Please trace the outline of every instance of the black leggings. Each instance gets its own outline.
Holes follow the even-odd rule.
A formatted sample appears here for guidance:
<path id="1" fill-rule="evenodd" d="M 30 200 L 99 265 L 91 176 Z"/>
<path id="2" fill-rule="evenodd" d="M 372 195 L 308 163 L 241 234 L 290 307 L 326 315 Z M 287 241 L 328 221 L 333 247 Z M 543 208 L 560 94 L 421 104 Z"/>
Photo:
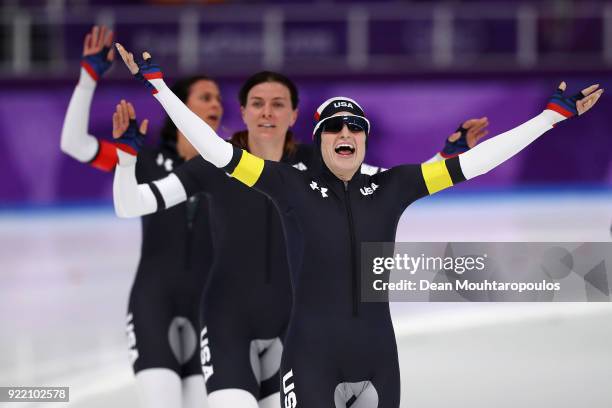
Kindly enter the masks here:
<path id="1" fill-rule="evenodd" d="M 368 324 L 358 317 L 346 318 L 344 322 L 321 318 L 317 323 L 310 324 L 296 316 L 292 321 L 286 339 L 281 368 L 281 385 L 283 406 L 287 408 L 336 408 L 335 399 L 338 399 L 339 386 L 345 383 L 364 383 L 364 389 L 371 393 L 373 387 L 377 395 L 378 403 L 371 408 L 398 408 L 400 403 L 400 380 L 398 359 L 394 334 L 391 326 L 380 329 L 380 323 L 373 323 L 369 329 Z M 355 398 L 346 398 L 346 406 L 350 406 L 360 395 L 354 395 Z"/>
<path id="2" fill-rule="evenodd" d="M 240 389 L 251 393 L 256 400 L 260 400 L 280 391 L 280 364 L 283 347 L 283 340 L 289 318 L 291 303 L 287 277 L 284 281 L 277 280 L 270 283 L 257 282 L 251 285 L 249 293 L 239 292 L 210 284 L 202 303 L 202 314 L 200 340 L 202 363 L 208 393 L 225 389 Z M 281 284 L 284 290 L 278 289 Z"/>
<path id="3" fill-rule="evenodd" d="M 187 293 L 182 299 L 168 295 L 164 287 L 154 288 L 140 288 L 135 285 L 130 296 L 127 319 L 127 330 L 129 350 L 129 354 L 135 373 L 150 368 L 167 368 L 177 373 L 181 378 L 201 374 L 200 357 L 198 339 L 199 326 L 198 311 L 198 300 Z"/>

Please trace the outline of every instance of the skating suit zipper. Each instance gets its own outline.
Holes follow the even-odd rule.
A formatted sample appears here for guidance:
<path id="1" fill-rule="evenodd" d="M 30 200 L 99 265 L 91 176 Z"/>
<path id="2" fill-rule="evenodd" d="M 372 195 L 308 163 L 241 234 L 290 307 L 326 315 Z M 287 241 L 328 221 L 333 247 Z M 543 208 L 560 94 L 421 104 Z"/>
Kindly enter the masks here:
<path id="1" fill-rule="evenodd" d="M 351 256 L 351 282 L 352 298 L 353 316 L 358 316 L 359 312 L 359 295 L 358 291 L 359 287 L 356 260 L 356 242 L 352 211 L 350 200 L 350 192 L 349 192 L 348 184 L 344 184 L 345 192 L 345 202 L 350 234 Z"/>
<path id="2" fill-rule="evenodd" d="M 185 266 L 188 271 L 191 267 L 192 263 L 192 252 L 193 228 L 195 219 L 197 214 L 198 206 L 200 197 L 196 194 L 190 197 L 189 197 L 186 203 L 187 228 L 186 241 L 186 264 Z"/>
<path id="3" fill-rule="evenodd" d="M 265 221 L 266 229 L 265 254 L 265 270 L 264 281 L 267 285 L 271 282 L 270 259 L 270 255 L 271 231 L 271 227 L 270 223 L 272 214 L 271 201 L 268 197 L 265 197 L 266 215 Z"/>

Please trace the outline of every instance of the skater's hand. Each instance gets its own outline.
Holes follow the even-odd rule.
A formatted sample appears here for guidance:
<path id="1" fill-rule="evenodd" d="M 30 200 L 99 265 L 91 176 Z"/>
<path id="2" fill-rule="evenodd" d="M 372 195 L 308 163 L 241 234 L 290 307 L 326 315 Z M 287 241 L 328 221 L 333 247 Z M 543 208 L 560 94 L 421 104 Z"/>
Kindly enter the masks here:
<path id="1" fill-rule="evenodd" d="M 135 109 L 131 103 L 122 100 L 116 107 L 116 111 L 113 115 L 113 137 L 116 141 L 117 148 L 134 156 L 136 156 L 143 145 L 148 125 L 148 119 L 143 120 L 139 127 L 137 123 Z"/>
<path id="2" fill-rule="evenodd" d="M 96 82 L 111 66 L 114 59 L 114 50 L 112 47 L 113 31 L 104 26 L 94 26 L 90 32 L 86 36 L 84 40 L 83 51 L 81 65 Z"/>
<path id="3" fill-rule="evenodd" d="M 580 92 L 570 97 L 563 95 L 567 87 L 566 82 L 561 82 L 552 97 L 549 99 L 544 112 L 549 112 L 554 124 L 577 115 L 582 115 L 593 107 L 597 102 L 603 93 L 604 89 L 599 89 L 599 84 L 592 85 L 584 89 Z"/>
<path id="4" fill-rule="evenodd" d="M 440 155 L 445 158 L 453 157 L 465 152 L 474 147 L 482 138 L 488 134 L 487 128 L 489 124 L 487 116 L 477 119 L 470 119 L 462 123 L 455 132 L 447 139 L 444 147 Z"/>
<path id="5" fill-rule="evenodd" d="M 116 47 L 124 62 L 132 74 L 138 79 L 142 81 L 149 90 L 155 95 L 165 84 L 163 80 L 163 74 L 160 67 L 155 63 L 154 63 L 150 54 L 146 51 L 142 53 L 143 61 L 136 61 L 132 53 L 128 52 L 121 44 L 117 43 Z"/>

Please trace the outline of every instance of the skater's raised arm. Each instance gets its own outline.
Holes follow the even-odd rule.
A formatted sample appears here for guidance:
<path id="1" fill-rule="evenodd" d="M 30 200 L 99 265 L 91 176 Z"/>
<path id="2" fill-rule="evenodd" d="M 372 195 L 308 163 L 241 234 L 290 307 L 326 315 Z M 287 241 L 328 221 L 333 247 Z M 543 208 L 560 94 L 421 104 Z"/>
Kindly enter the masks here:
<path id="1" fill-rule="evenodd" d="M 134 217 L 149 214 L 155 212 L 157 208 L 156 198 L 149 184 L 143 184 L 139 185 L 136 176 L 137 155 L 143 144 L 149 121 L 145 119 L 138 127 L 135 110 L 130 102 L 123 100 L 117 106 L 113 118 L 113 137 L 117 140 L 116 144 L 118 159 L 113 184 L 113 196 L 116 214 L 120 217 Z"/>
<path id="2" fill-rule="evenodd" d="M 205 160 L 220 168 L 249 187 L 253 187 L 264 171 L 265 165 L 268 169 L 267 173 L 271 176 L 266 179 L 272 182 L 267 184 L 272 185 L 276 184 L 273 169 L 283 164 L 270 161 L 266 161 L 244 150 L 234 146 L 224 140 L 203 120 L 191 111 L 172 91 L 164 82 L 162 72 L 158 65 L 153 62 L 149 53 L 143 52 L 143 61 L 136 63 L 132 54 L 127 51 L 119 43 L 116 47 L 131 73 L 145 84 L 162 106 L 176 126 L 195 148 Z"/>
<path id="3" fill-rule="evenodd" d="M 62 130 L 60 146 L 62 151 L 77 160 L 83 162 L 89 162 L 94 167 L 108 171 L 112 170 L 117 160 L 114 146 L 110 143 L 96 138 L 88 133 L 90 108 L 97 82 L 110 67 L 114 58 L 114 50 L 111 49 L 113 33 L 105 27 L 94 26 L 91 31 L 85 37 L 83 49 L 83 57 L 81 63 L 80 77 L 69 103 Z"/>
<path id="4" fill-rule="evenodd" d="M 233 152 L 232 146 L 220 137 L 208 124 L 189 109 L 172 91 L 163 80 L 163 75 L 159 66 L 153 62 L 149 53 L 143 52 L 143 62 L 136 63 L 132 54 L 126 51 L 119 43 L 117 48 L 124 61 L 133 75 L 142 81 L 160 103 L 177 127 L 202 156 L 217 167 L 222 168 L 228 165 L 232 158 Z"/>
<path id="5" fill-rule="evenodd" d="M 582 114 L 591 109 L 603 93 L 603 89 L 598 89 L 600 85 L 592 85 L 581 92 L 571 97 L 563 96 L 567 85 L 563 81 L 549 100 L 543 112 L 530 120 L 508 131 L 487 140 L 470 150 L 458 156 L 443 161 L 421 164 L 420 171 L 425 186 L 417 196 L 432 194 L 463 181 L 468 180 L 491 170 L 515 155 L 561 121 Z M 409 166 L 399 166 L 396 171 L 405 182 L 417 177 Z"/>
<path id="6" fill-rule="evenodd" d="M 119 161 L 115 171 L 113 190 L 113 195 L 116 212 L 119 217 L 137 217 L 165 210 L 186 201 L 188 197 L 200 192 L 213 192 L 218 182 L 223 182 L 227 177 L 211 164 L 207 163 L 203 158 L 197 156 L 181 164 L 165 177 L 155 180 L 148 179 L 143 183 L 141 172 L 137 171 L 138 162 L 137 154 L 144 141 L 148 121 L 144 120 L 138 127 L 134 108 L 131 103 L 122 100 L 113 116 L 113 136 L 117 141 Z M 161 164 L 159 155 L 157 165 Z"/>
<path id="7" fill-rule="evenodd" d="M 512 157 L 553 127 L 558 123 L 569 118 L 583 114 L 592 108 L 603 93 L 603 89 L 599 89 L 599 84 L 593 85 L 570 97 L 563 95 L 567 85 L 563 81 L 550 99 L 549 99 L 544 111 L 532 119 L 515 128 L 490 139 L 459 156 L 459 160 L 463 174 L 467 180 L 480 175 L 486 173 Z"/>
<path id="8" fill-rule="evenodd" d="M 417 196 L 432 194 L 452 186 L 458 183 L 488 172 L 515 155 L 561 121 L 584 113 L 593 107 L 604 91 L 597 85 L 592 85 L 581 92 L 571 97 L 563 96 L 567 85 L 563 81 L 549 100 L 543 112 L 530 120 L 508 131 L 487 140 L 470 150 L 458 156 L 441 161 L 421 164 L 419 172 L 424 182 L 424 187 Z M 408 166 L 398 166 L 396 173 L 407 183 L 417 177 L 414 170 Z"/>

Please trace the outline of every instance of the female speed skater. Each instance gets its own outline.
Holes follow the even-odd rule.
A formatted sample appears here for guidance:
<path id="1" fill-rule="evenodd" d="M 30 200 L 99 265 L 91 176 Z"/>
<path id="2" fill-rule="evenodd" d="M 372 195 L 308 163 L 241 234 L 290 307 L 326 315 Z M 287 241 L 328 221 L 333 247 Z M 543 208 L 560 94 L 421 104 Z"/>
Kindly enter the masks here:
<path id="1" fill-rule="evenodd" d="M 122 177 L 116 177 L 114 191 L 118 216 L 137 216 L 170 208 L 196 193 L 206 194 L 209 202 L 214 252 L 214 261 L 203 298 L 201 313 L 203 325 L 200 338 L 202 365 L 208 393 L 209 407 L 277 407 L 279 399 L 279 374 L 282 345 L 281 341 L 289 318 L 291 302 L 287 260 L 279 217 L 271 202 L 265 196 L 255 193 L 238 182 L 228 182 L 228 176 L 199 157 L 186 163 L 166 178 L 138 186 L 132 165 L 127 172 L 132 184 L 121 183 Z M 232 142 L 270 159 L 302 167 L 309 166 L 311 149 L 296 143 L 289 128 L 294 123 L 297 113 L 298 95 L 296 86 L 287 78 L 277 73 L 263 72 L 250 77 L 240 90 L 240 103 L 248 131 L 235 133 Z M 121 166 L 116 173 L 127 174 Z M 121 151 L 120 156 L 130 158 Z M 122 194 L 128 195 L 122 202 Z"/>
<path id="2" fill-rule="evenodd" d="M 115 201 L 118 214 L 124 216 L 136 216 L 171 207 L 196 191 L 205 192 L 210 197 L 215 253 L 215 261 L 205 296 L 203 314 L 207 325 L 201 336 L 203 365 L 211 407 L 238 406 L 247 407 L 279 405 L 279 370 L 283 336 L 289 317 L 291 307 L 290 286 L 285 244 L 277 211 L 266 197 L 231 179 L 203 159 L 190 161 L 165 179 L 146 185 L 137 185 L 131 160 L 123 151 L 124 163 L 117 168 L 115 182 Z M 241 111 L 247 130 L 234 135 L 230 143 L 273 161 L 284 162 L 303 172 L 312 165 L 313 148 L 295 143 L 289 129 L 297 117 L 298 94 L 295 85 L 282 74 L 262 72 L 249 77 L 239 92 Z M 468 120 L 448 141 L 441 155 L 452 155 L 469 148 L 486 134 L 487 119 Z M 368 167 L 364 172 L 375 173 L 379 169 Z M 339 394 L 351 393 L 351 390 L 340 390 Z"/>
<path id="3" fill-rule="evenodd" d="M 127 318 L 127 329 L 130 359 L 132 363 L 143 407 L 203 407 L 206 402 L 206 393 L 201 369 L 198 337 L 199 327 L 199 302 L 211 261 L 212 250 L 209 229 L 208 207 L 199 195 L 193 195 L 183 204 L 165 213 L 142 217 L 142 242 L 140 260 L 130 295 Z M 96 138 L 88 133 L 89 112 L 97 82 L 113 62 L 112 33 L 104 27 L 94 27 L 85 38 L 80 78 L 68 106 L 61 137 L 61 151 L 80 161 L 105 171 L 112 171 L 117 163 L 117 150 L 128 147 Z M 137 172 L 138 179 L 144 182 L 163 177 L 197 153 L 168 117 L 162 131 L 160 145 L 154 148 L 144 148 L 140 151 Z M 173 89 L 186 104 L 213 128 L 218 128 L 223 113 L 218 86 L 204 75 L 179 81 Z M 113 116 L 113 136 L 118 137 L 122 135 L 145 134 L 147 126 L 146 120 L 138 127 L 136 123 L 134 107 L 122 100 Z"/>
<path id="4" fill-rule="evenodd" d="M 203 121 L 189 111 L 164 83 L 161 70 L 152 62 L 148 53 L 143 54 L 144 61 L 136 65 L 123 48 L 118 48 L 131 72 L 144 81 L 172 119 L 205 159 L 246 185 L 266 194 L 278 208 L 285 235 L 292 282 L 293 306 L 285 341 L 281 369 L 281 385 L 285 407 L 335 407 L 334 394 L 339 385 L 348 383 L 363 387 L 365 400 L 353 402 L 360 406 L 392 408 L 399 407 L 400 391 L 398 355 L 388 303 L 362 303 L 359 299 L 358 265 L 361 242 L 390 242 L 394 240 L 398 220 L 405 209 L 416 200 L 487 172 L 509 159 L 563 120 L 583 114 L 593 107 L 604 91 L 594 85 L 571 97 L 563 95 L 567 85 L 562 82 L 541 113 L 519 126 L 495 137 L 458 156 L 441 161 L 417 165 L 401 165 L 373 175 L 358 172 L 364 157 L 370 125 L 361 106 L 354 100 L 344 97 L 330 98 L 317 109 L 313 135 L 322 164 L 302 172 L 287 164 L 260 158 L 223 140 Z"/>

